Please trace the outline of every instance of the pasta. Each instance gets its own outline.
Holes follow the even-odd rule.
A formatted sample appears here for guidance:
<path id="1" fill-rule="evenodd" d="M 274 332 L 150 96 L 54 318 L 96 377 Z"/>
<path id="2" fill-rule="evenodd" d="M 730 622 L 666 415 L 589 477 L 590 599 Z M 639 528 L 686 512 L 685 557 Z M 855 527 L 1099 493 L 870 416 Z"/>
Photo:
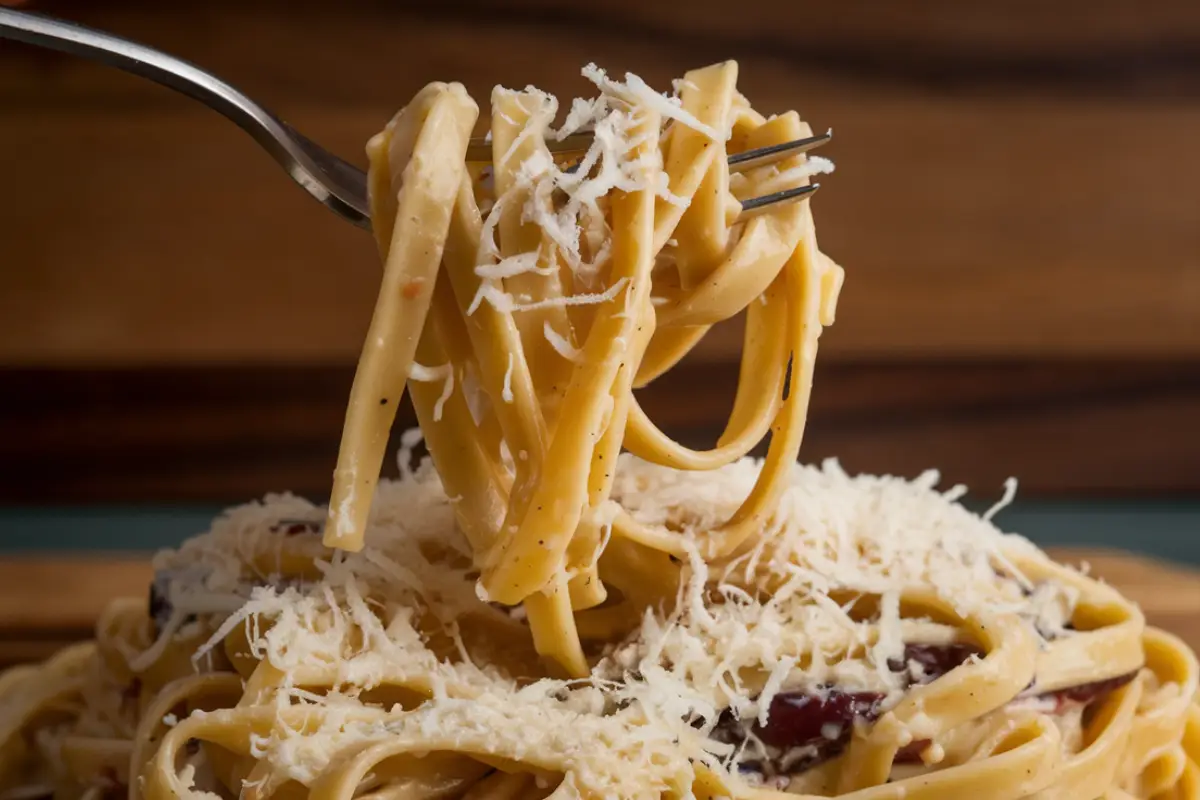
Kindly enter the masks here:
<path id="1" fill-rule="evenodd" d="M 1185 643 L 1147 625 L 1134 603 L 959 505 L 962 489 L 938 490 L 935 472 L 913 479 L 846 475 L 834 461 L 815 467 L 797 464 L 820 332 L 833 321 L 843 270 L 819 250 L 808 200 L 743 214 L 743 201 L 806 184 L 829 165 L 803 155 L 735 172 L 728 155 L 811 135 L 795 112 L 764 118 L 737 90 L 737 64 L 727 62 L 687 73 L 671 95 L 585 67 L 599 96 L 574 102 L 559 127 L 558 100 L 536 89 L 493 91 L 490 164 L 466 160 L 479 109 L 459 84 L 430 84 L 368 146 L 373 225 L 385 273 L 356 376 L 328 509 L 285 494 L 227 511 L 208 532 L 157 556 L 149 602 L 118 600 L 100 618 L 94 640 L 0 675 L 0 798 L 538 800 L 545 798 L 852 798 L 866 800 L 1200 798 L 1200 666 Z M 638 405 L 634 391 L 670 371 L 713 326 L 744 311 L 747 325 L 737 394 L 724 432 L 712 450 L 691 450 L 669 439 Z M 403 436 L 400 480 L 378 479 L 396 409 L 408 390 L 421 428 Z M 589 130 L 590 149 L 573 159 L 553 153 L 547 143 Z M 412 469 L 412 449 L 423 436 L 431 457 Z M 765 458 L 747 456 L 769 434 Z"/>

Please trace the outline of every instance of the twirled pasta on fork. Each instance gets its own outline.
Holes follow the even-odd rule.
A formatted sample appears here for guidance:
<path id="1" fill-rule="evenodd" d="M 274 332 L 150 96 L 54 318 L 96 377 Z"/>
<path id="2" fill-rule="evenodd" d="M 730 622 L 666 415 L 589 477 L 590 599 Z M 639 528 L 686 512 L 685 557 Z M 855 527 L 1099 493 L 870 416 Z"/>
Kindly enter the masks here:
<path id="1" fill-rule="evenodd" d="M 765 118 L 736 90 L 737 66 L 731 61 L 687 73 L 669 96 L 586 67 L 599 95 L 560 112 L 556 99 L 535 89 L 492 92 L 490 164 L 467 162 L 478 107 L 459 84 L 430 84 L 368 145 L 373 228 L 386 266 L 354 383 L 329 508 L 285 494 L 229 511 L 204 534 L 158 556 L 149 602 L 119 601 L 100 619 L 95 640 L 0 677 L 0 779 L 3 797 L 418 799 L 851 797 L 864 800 L 1200 798 L 1200 718 L 1196 656 L 1111 588 L 1065 566 L 957 504 L 962 490 L 937 491 L 933 472 L 914 481 L 847 475 L 835 464 L 797 465 L 820 331 L 832 323 L 843 271 L 818 249 L 809 200 L 743 213 L 742 201 L 805 185 L 831 164 L 802 154 L 731 174 L 730 155 L 811 135 L 795 112 Z M 732 413 L 715 447 L 699 452 L 672 441 L 639 407 L 634 391 L 669 372 L 714 325 L 745 312 L 744 354 Z M 400 481 L 378 480 L 395 411 L 408 390 L 431 458 L 411 469 L 416 434 L 405 434 Z M 567 160 L 551 145 L 582 130 L 592 134 L 588 151 Z M 765 459 L 746 457 L 768 435 Z"/>

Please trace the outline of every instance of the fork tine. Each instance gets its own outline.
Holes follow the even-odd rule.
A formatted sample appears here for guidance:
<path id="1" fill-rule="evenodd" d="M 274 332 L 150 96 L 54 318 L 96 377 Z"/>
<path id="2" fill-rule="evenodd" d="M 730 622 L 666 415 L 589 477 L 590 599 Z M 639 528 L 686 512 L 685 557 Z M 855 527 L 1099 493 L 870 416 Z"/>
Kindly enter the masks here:
<path id="1" fill-rule="evenodd" d="M 833 132 L 829 131 L 823 134 L 752 150 L 730 156 L 728 161 L 731 172 L 736 173 L 771 164 L 792 156 L 820 147 L 831 140 Z M 569 135 L 560 141 L 551 140 L 546 142 L 547 149 L 552 153 L 564 155 L 585 153 L 591 145 L 592 135 L 586 132 Z M 473 138 L 469 144 L 466 155 L 469 162 L 490 162 L 493 157 L 492 143 L 482 138 Z"/>
<path id="2" fill-rule="evenodd" d="M 742 203 L 742 210 L 737 219 L 741 221 L 766 213 L 775 207 L 784 204 L 793 203 L 810 196 L 820 188 L 820 184 L 812 184 L 777 192 L 747 200 Z"/>
<path id="3" fill-rule="evenodd" d="M 822 134 L 744 152 L 729 157 L 730 171 L 735 173 L 771 164 L 792 156 L 809 151 L 830 141 L 833 135 L 830 131 Z M 819 189 L 820 184 L 811 184 L 750 199 L 742 203 L 742 210 L 737 219 L 743 221 L 767 212 L 777 205 L 792 203 L 809 196 Z M 565 137 L 562 141 L 546 141 L 547 148 L 554 154 L 584 153 L 590 146 L 592 139 L 591 133 L 580 133 Z M 470 141 L 466 155 L 469 161 L 490 162 L 493 156 L 491 142 L 476 137 Z M 566 169 L 571 172 L 578 168 L 577 162 Z"/>
<path id="4" fill-rule="evenodd" d="M 776 145 L 759 148 L 730 156 L 728 160 L 730 172 L 738 173 L 751 169 L 771 164 L 792 156 L 803 153 L 821 146 L 829 142 L 832 137 L 832 130 L 825 133 Z"/>

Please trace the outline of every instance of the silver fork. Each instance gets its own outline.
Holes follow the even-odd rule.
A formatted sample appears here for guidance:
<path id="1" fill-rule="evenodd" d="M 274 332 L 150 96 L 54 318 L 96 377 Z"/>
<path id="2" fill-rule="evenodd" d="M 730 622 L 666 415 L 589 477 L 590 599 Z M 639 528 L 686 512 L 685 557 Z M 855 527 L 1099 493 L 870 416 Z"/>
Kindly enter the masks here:
<path id="1" fill-rule="evenodd" d="M 233 121 L 267 151 L 301 187 L 332 211 L 360 227 L 370 230 L 366 173 L 318 145 L 225 81 L 183 60 L 123 38 L 41 14 L 0 8 L 0 38 L 7 38 L 87 58 L 142 76 L 197 100 Z M 738 172 L 770 164 L 829 142 L 832 133 L 827 133 L 729 156 L 730 171 Z M 816 191 L 820 184 L 813 184 L 750 199 L 742 203 L 742 217 L 753 216 L 775 205 L 795 201 Z M 567 155 L 587 151 L 591 135 L 583 133 L 546 143 L 551 152 Z M 472 139 L 467 151 L 468 161 L 491 162 L 491 144 L 483 139 Z"/>

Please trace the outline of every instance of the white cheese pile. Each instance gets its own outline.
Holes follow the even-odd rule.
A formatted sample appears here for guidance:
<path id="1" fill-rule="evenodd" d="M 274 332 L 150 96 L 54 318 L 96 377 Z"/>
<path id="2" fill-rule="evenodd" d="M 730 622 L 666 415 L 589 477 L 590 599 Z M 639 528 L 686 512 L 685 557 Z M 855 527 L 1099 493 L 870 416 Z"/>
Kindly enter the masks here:
<path id="1" fill-rule="evenodd" d="M 307 783 L 339 752 L 367 738 L 450 736 L 515 758 L 536 755 L 567 765 L 570 779 L 591 791 L 629 796 L 650 786 L 687 785 L 691 758 L 714 763 L 735 757 L 731 746 L 706 738 L 722 710 L 765 723 L 770 697 L 777 691 L 828 685 L 896 694 L 901 678 L 886 666 L 911 641 L 948 641 L 954 632 L 926 620 L 900 619 L 897 598 L 907 587 L 935 588 L 963 613 L 1001 610 L 1025 615 L 1040 629 L 1060 630 L 1072 602 L 1069 593 L 1042 586 L 1030 594 L 1000 553 L 1036 553 L 1032 543 L 1000 531 L 956 502 L 964 490 L 935 491 L 935 472 L 911 482 L 892 477 L 848 476 L 834 463 L 793 467 L 776 517 L 751 548 L 720 564 L 704 564 L 695 551 L 683 565 L 679 598 L 645 610 L 640 628 L 610 646 L 588 680 L 572 682 L 541 678 L 522 617 L 488 605 L 475 596 L 476 571 L 468 544 L 455 527 L 452 506 L 429 463 L 379 487 L 362 553 L 322 555 L 316 532 L 280 533 L 279 520 L 321 520 L 321 509 L 287 494 L 233 509 L 217 520 L 211 531 L 157 557 L 155 567 L 181 576 L 169 594 L 178 614 L 195 612 L 217 629 L 210 646 L 247 619 L 253 653 L 285 673 L 285 684 L 274 701 L 281 707 L 297 703 L 325 706 L 328 720 L 315 734 L 280 730 L 258 742 L 259 755 L 283 774 Z M 640 522 L 668 525 L 688 540 L 725 519 L 753 484 L 761 463 L 748 458 L 715 472 L 677 472 L 621 457 L 613 497 Z M 386 684 L 407 686 L 430 698 L 414 710 L 378 708 L 363 722 L 360 692 Z M 306 581 L 275 589 L 269 565 L 286 571 L 319 556 Z M 878 597 L 879 614 L 855 619 L 845 597 Z M 256 575 L 264 584 L 227 620 L 228 608 Z M 325 688 L 311 686 L 313 674 L 326 675 Z"/>
<path id="2" fill-rule="evenodd" d="M 678 98 L 657 93 L 636 75 L 626 75 L 625 81 L 615 81 L 594 65 L 588 65 L 581 73 L 601 91 L 594 100 L 575 99 L 561 127 L 552 127 L 560 105 L 556 97 L 530 86 L 521 96 L 529 116 L 528 122 L 497 163 L 505 166 L 523 142 L 534 134 L 546 141 L 561 140 L 580 131 L 592 132 L 590 148 L 571 166 L 556 163 L 547 150 L 539 148 L 516 168 L 516 182 L 485 211 L 475 271 L 482 281 L 467 313 L 472 313 L 485 301 L 502 311 L 528 311 L 554 306 L 598 304 L 613 299 L 623 286 L 622 280 L 599 291 L 568 291 L 565 295 L 536 300 L 513 296 L 503 288 L 502 280 L 527 273 L 551 275 L 557 272 L 554 266 L 539 266 L 539 261 L 565 264 L 573 273 L 577 286 L 590 288 L 610 255 L 611 237 L 604 206 L 612 191 L 630 192 L 645 188 L 647 172 L 658 174 L 657 195 L 669 202 L 686 206 L 687 200 L 669 192 L 667 175 L 661 171 L 661 152 L 655 146 L 634 157 L 639 142 L 634 135 L 642 108 L 652 109 L 664 121 L 688 126 L 715 140 L 726 141 L 730 131 L 715 131 L 684 110 Z M 523 252 L 502 259 L 495 235 L 503 212 L 514 203 L 521 202 L 522 221 L 536 224 L 553 245 L 549 259 L 536 252 Z M 560 203 L 549 202 L 552 195 L 566 198 Z M 497 95 L 516 93 L 497 87 Z"/>

